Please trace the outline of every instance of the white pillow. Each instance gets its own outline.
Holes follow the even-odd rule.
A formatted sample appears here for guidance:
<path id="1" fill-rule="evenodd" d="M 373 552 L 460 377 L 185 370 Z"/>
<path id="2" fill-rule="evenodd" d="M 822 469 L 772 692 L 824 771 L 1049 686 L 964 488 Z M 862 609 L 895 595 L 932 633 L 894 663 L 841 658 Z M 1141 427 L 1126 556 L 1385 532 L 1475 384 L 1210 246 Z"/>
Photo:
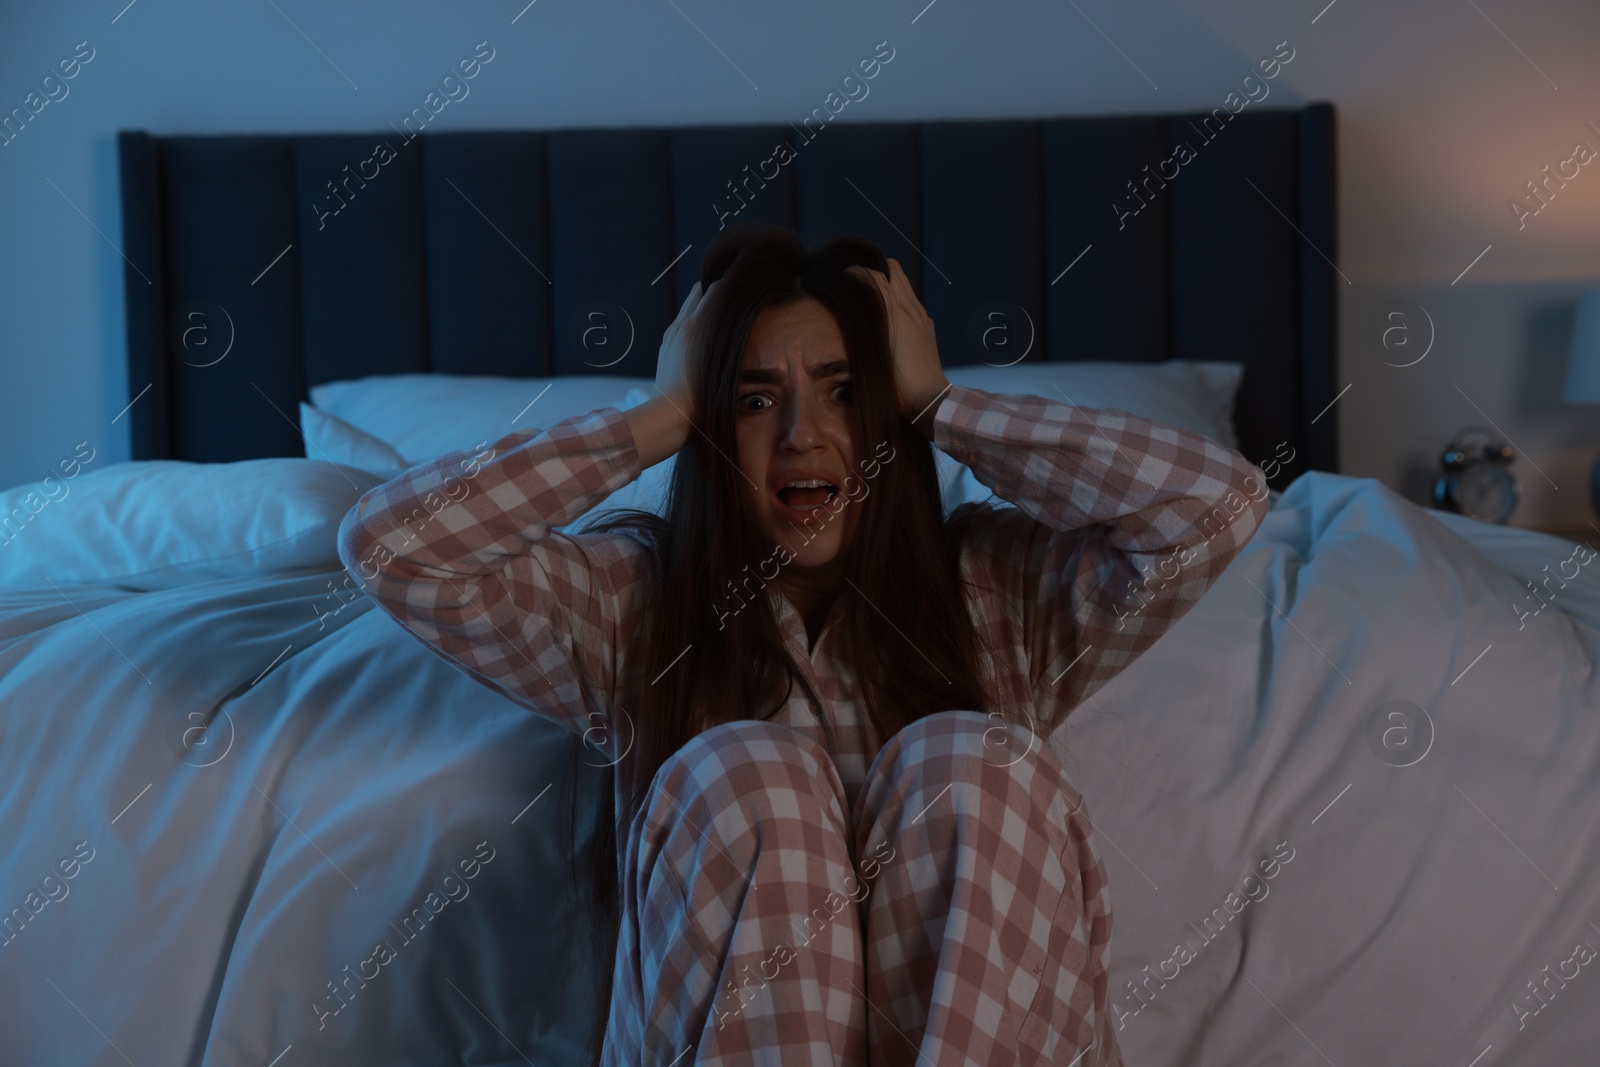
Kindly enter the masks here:
<path id="1" fill-rule="evenodd" d="M 1233 421 L 1236 397 L 1245 366 L 1239 363 L 1170 360 L 1162 363 L 1094 362 L 1031 362 L 1000 368 L 980 364 L 948 368 L 945 375 L 954 384 L 1001 394 L 1037 396 L 1082 407 L 1112 407 L 1207 436 L 1233 450 L 1238 444 Z"/>
<path id="2" fill-rule="evenodd" d="M 474 447 L 512 431 L 472 437 L 471 433 L 482 432 L 482 418 L 462 419 L 448 408 L 466 396 L 469 390 L 458 390 L 445 406 L 445 432 L 467 433 L 467 439 L 456 438 L 451 446 L 421 455 L 403 455 L 391 443 L 302 401 L 300 407 L 302 433 L 307 457 L 357 466 L 386 482 L 412 467 L 430 461 L 450 451 Z M 622 508 L 640 508 L 662 515 L 675 456 L 645 470 L 637 480 L 609 495 L 575 522 L 555 528 L 563 532 L 577 532 L 597 518 Z M 577 401 L 596 400 L 589 406 L 568 414 L 583 414 L 600 407 L 614 406 L 623 411 L 643 403 L 653 394 L 636 386 L 623 395 L 597 399 L 582 385 L 578 389 L 559 392 L 553 387 L 533 409 L 540 410 L 553 393 L 562 407 Z M 550 424 L 568 416 L 554 407 L 542 411 L 545 417 L 537 423 L 521 422 L 520 428 Z M 433 418 L 434 408 L 424 398 L 411 405 L 414 413 Z M 502 385 L 498 395 L 506 395 Z M 634 379 L 611 379 L 626 382 Z"/>
<path id="3" fill-rule="evenodd" d="M 620 406 L 619 401 L 632 388 L 651 390 L 651 379 L 597 376 L 575 376 L 551 378 L 517 378 L 431 374 L 403 374 L 374 376 L 313 386 L 310 391 L 312 404 L 323 413 L 378 438 L 414 464 L 487 441 L 494 441 L 517 429 L 548 426 L 566 418 L 606 406 Z"/>
<path id="4" fill-rule="evenodd" d="M 516 428 L 539 427 L 607 405 L 626 410 L 654 395 L 650 379 L 595 376 L 532 379 L 406 373 L 329 383 L 311 388 L 313 407 L 301 404 L 307 456 L 365 467 L 388 477 L 449 452 L 493 440 Z M 1002 368 L 980 365 L 947 368 L 951 383 L 1000 394 L 1039 396 L 1084 407 L 1112 407 L 1203 434 L 1230 448 L 1238 447 L 1232 417 L 1243 364 L 1171 360 L 1163 363 L 1091 362 L 1022 363 Z M 609 497 L 576 523 L 559 529 L 572 531 L 602 512 L 631 505 L 660 514 L 675 456 L 644 472 L 639 480 Z M 966 467 L 939 450 L 935 452 L 945 512 L 966 501 L 988 499 L 993 495 Z"/>
<path id="5" fill-rule="evenodd" d="M 945 374 L 952 384 L 998 394 L 1035 396 L 1085 408 L 1119 408 L 1138 416 L 1202 434 L 1233 450 L 1239 446 L 1233 420 L 1236 396 L 1245 368 L 1239 363 L 1170 360 L 1162 363 L 1070 362 L 1029 362 L 1001 368 L 980 364 L 947 368 Z M 969 500 L 999 499 L 964 466 L 940 451 L 938 455 L 946 512 Z"/>
<path id="6" fill-rule="evenodd" d="M 302 401 L 299 405 L 303 443 L 307 458 L 352 466 L 381 475 L 386 482 L 413 465 L 388 443 Z"/>
<path id="7" fill-rule="evenodd" d="M 0 493 L 0 517 L 27 518 L 0 548 L 0 584 L 14 586 L 106 582 L 138 590 L 165 589 L 201 581 L 257 575 L 315 566 L 338 566 L 337 529 L 361 495 L 383 481 L 365 470 L 298 458 L 271 458 L 212 464 L 167 460 L 123 462 L 89 472 L 65 484 L 69 491 L 40 507 L 37 486 L 25 485 Z"/>

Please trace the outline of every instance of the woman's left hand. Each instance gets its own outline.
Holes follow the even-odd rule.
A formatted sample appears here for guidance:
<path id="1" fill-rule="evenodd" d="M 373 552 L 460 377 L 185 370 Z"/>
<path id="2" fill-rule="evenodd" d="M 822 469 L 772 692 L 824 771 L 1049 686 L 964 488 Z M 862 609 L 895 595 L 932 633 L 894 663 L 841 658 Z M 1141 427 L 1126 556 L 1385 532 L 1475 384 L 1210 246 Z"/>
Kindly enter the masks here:
<path id="1" fill-rule="evenodd" d="M 867 268 L 855 266 L 849 269 L 878 288 L 888 314 L 892 363 L 903 416 L 931 426 L 927 414 L 934 404 L 950 387 L 939 360 L 934 323 L 916 296 L 906 275 L 896 259 L 889 258 L 889 277 Z"/>

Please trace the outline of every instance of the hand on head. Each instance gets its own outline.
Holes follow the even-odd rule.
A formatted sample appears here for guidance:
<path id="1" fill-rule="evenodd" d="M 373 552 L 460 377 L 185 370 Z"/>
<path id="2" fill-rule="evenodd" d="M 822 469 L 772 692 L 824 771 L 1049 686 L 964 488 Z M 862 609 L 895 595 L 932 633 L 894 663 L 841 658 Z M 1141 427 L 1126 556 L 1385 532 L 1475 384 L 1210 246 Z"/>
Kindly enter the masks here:
<path id="1" fill-rule="evenodd" d="M 877 289 L 884 303 L 888 319 L 891 357 L 902 414 L 909 420 L 924 414 L 938 397 L 951 387 L 939 360 L 934 323 L 916 296 L 904 271 L 896 259 L 890 258 L 888 276 L 868 268 L 854 265 L 848 269 Z"/>
<path id="2" fill-rule="evenodd" d="M 707 299 L 720 283 L 720 278 L 702 292 L 701 284 L 697 281 L 689 293 L 677 317 L 665 332 L 659 352 L 655 383 L 658 390 L 669 397 L 686 413 L 690 413 L 694 400 L 694 392 L 688 379 L 687 360 L 693 343 L 704 322 L 703 310 L 709 305 Z"/>

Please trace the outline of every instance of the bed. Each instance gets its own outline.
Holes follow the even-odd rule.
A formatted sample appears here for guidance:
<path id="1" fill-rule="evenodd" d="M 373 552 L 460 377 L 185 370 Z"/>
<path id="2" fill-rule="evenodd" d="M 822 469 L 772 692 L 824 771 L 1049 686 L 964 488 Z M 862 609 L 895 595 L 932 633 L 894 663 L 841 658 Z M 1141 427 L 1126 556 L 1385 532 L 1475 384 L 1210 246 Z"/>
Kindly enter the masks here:
<path id="1" fill-rule="evenodd" d="M 1417 508 L 1377 482 L 1336 472 L 1334 111 L 1322 103 L 1294 111 L 839 125 L 801 143 L 777 177 L 749 178 L 791 128 L 718 127 L 361 135 L 164 137 L 133 130 L 120 135 L 132 463 L 83 459 L 33 490 L 39 503 L 0 553 L 0 891 L 0 1060 L 11 1064 L 577 1064 L 585 967 L 567 864 L 608 781 L 577 741 L 484 688 L 421 645 L 344 581 L 333 532 L 353 497 L 429 450 L 428 442 L 338 436 L 378 407 L 420 431 L 463 379 L 512 380 L 491 423 L 550 417 L 566 403 L 628 403 L 623 386 L 652 375 L 657 341 L 693 282 L 701 252 L 737 195 L 741 218 L 789 224 L 810 242 L 833 232 L 863 232 L 904 264 L 938 327 L 940 354 L 952 373 L 1073 375 L 1080 403 L 1120 396 L 1088 364 L 1121 364 L 1143 383 L 1178 367 L 1234 365 L 1224 434 L 1268 475 L 1273 504 L 1260 532 L 1203 600 L 1140 660 L 1079 707 L 1053 738 L 1094 816 L 1113 891 L 1112 998 L 1128 1065 L 1556 1063 L 1593 1058 L 1600 1018 L 1590 1010 L 1600 809 L 1600 585 L 1580 545 Z M 1146 170 L 1224 122 L 1196 160 L 1164 184 Z M 374 141 L 392 142 L 392 156 L 373 177 Z"/>

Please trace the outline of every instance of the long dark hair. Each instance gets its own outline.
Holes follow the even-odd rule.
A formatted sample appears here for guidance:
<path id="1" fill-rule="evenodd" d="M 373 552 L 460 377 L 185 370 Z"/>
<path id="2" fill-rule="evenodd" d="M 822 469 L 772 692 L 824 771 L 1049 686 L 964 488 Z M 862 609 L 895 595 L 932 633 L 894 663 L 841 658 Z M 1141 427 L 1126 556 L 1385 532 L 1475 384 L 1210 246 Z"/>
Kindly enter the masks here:
<path id="1" fill-rule="evenodd" d="M 809 251 L 793 232 L 779 227 L 745 223 L 723 232 L 706 251 L 701 268 L 702 290 L 721 280 L 689 353 L 687 371 L 696 396 L 695 425 L 675 462 L 663 517 L 635 510 L 588 525 L 585 533 L 631 528 L 652 533 L 653 604 L 625 656 L 628 676 L 616 691 L 635 740 L 616 768 L 624 810 L 616 813 L 609 789 L 586 856 L 592 883 L 579 896 L 595 903 L 592 948 L 596 994 L 590 1052 L 598 1065 L 609 1006 L 619 918 L 616 828 L 630 826 L 663 762 L 702 730 L 723 721 L 768 718 L 785 703 L 793 683 L 792 668 L 768 600 L 760 594 L 733 619 L 718 623 L 733 590 L 748 589 L 753 566 L 772 552 L 748 503 L 745 479 L 734 463 L 736 404 L 745 348 L 760 312 L 811 297 L 832 312 L 844 339 L 854 393 L 853 412 L 864 458 L 869 450 L 883 461 L 864 497 L 843 506 L 861 507 L 844 574 L 867 604 L 845 616 L 841 645 L 852 650 L 863 708 L 881 741 L 926 715 L 949 709 L 989 710 L 993 705 L 984 644 L 967 611 L 958 569 L 961 539 L 987 505 L 966 505 L 945 519 L 932 446 L 901 413 L 890 354 L 887 312 L 876 290 L 846 269 L 855 264 L 888 274 L 888 261 L 875 243 L 858 236 L 838 236 Z"/>

